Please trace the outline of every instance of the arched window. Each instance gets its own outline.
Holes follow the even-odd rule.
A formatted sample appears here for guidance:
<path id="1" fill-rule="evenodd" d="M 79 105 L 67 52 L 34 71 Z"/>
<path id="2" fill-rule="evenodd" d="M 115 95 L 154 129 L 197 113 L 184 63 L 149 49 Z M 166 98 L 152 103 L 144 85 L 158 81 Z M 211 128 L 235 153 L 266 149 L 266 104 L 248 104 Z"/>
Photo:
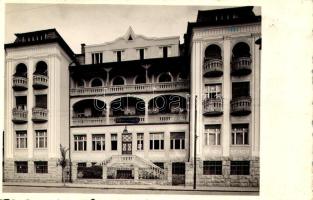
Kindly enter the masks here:
<path id="1" fill-rule="evenodd" d="M 250 57 L 250 49 L 249 45 L 243 42 L 240 42 L 238 43 L 234 46 L 232 51 L 233 55 L 234 58 L 245 57 Z"/>
<path id="2" fill-rule="evenodd" d="M 172 78 L 169 72 L 168 73 L 164 73 L 160 75 L 158 80 L 160 81 L 158 82 L 171 82 L 172 80 Z"/>
<path id="3" fill-rule="evenodd" d="M 139 84 L 146 83 L 146 77 L 144 75 L 140 75 L 136 77 L 135 84 Z"/>
<path id="4" fill-rule="evenodd" d="M 84 87 L 85 85 L 85 83 L 83 79 L 81 79 L 77 81 L 77 86 L 80 87 Z"/>
<path id="5" fill-rule="evenodd" d="M 222 58 L 221 53 L 221 48 L 217 45 L 213 44 L 211 45 L 210 45 L 206 48 L 205 53 L 205 57 L 209 59 L 220 59 Z"/>
<path id="6" fill-rule="evenodd" d="M 112 83 L 112 85 L 124 85 L 125 83 L 123 78 L 119 76 L 115 78 L 114 79 Z"/>
<path id="7" fill-rule="evenodd" d="M 24 77 L 27 78 L 27 66 L 23 63 L 21 63 L 17 65 L 16 68 L 16 74 L 15 72 L 14 76 Z"/>
<path id="8" fill-rule="evenodd" d="M 96 78 L 97 79 L 93 79 L 91 83 L 91 87 L 97 87 L 102 86 L 102 81 L 100 79 Z"/>
<path id="9" fill-rule="evenodd" d="M 47 64 L 43 61 L 39 61 L 36 65 L 36 69 L 34 73 L 35 74 L 47 76 L 48 74 L 47 68 Z"/>

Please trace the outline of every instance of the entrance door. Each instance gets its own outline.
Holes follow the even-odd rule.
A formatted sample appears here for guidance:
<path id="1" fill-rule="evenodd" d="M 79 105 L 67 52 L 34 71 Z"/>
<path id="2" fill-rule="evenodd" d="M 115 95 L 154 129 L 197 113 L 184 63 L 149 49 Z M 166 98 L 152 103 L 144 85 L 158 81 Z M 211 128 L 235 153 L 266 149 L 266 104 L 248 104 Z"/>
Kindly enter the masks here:
<path id="1" fill-rule="evenodd" d="M 176 163 L 172 163 L 172 185 L 185 185 L 185 163 L 177 162 Z"/>
<path id="2" fill-rule="evenodd" d="M 123 132 L 122 137 L 122 154 L 132 154 L 132 133 L 130 133 L 124 134 Z"/>

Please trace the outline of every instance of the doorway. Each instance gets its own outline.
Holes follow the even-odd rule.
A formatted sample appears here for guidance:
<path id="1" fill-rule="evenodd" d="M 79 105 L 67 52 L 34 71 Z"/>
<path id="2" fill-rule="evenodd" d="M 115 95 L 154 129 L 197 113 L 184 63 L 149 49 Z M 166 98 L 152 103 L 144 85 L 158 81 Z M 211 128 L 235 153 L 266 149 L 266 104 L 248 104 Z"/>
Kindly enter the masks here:
<path id="1" fill-rule="evenodd" d="M 132 154 L 132 133 L 123 133 L 122 136 L 122 154 L 125 155 L 125 154 L 128 155 Z"/>

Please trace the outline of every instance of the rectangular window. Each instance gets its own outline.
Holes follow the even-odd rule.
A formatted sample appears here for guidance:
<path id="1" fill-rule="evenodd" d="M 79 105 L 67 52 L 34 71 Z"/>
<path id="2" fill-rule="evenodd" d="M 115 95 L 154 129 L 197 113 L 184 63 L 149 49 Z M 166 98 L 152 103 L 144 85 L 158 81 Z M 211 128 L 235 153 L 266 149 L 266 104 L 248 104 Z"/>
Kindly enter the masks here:
<path id="1" fill-rule="evenodd" d="M 74 151 L 86 151 L 87 147 L 87 139 L 86 135 L 74 135 Z"/>
<path id="2" fill-rule="evenodd" d="M 250 162 L 248 161 L 231 161 L 230 166 L 231 164 L 230 169 L 230 174 L 233 175 L 249 175 L 250 173 Z"/>
<path id="3" fill-rule="evenodd" d="M 28 162 L 26 161 L 15 161 L 15 165 L 16 173 L 28 173 Z"/>
<path id="4" fill-rule="evenodd" d="M 203 161 L 203 174 L 206 175 L 222 175 L 222 161 Z"/>
<path id="5" fill-rule="evenodd" d="M 16 148 L 22 149 L 23 148 L 27 148 L 27 131 L 16 131 Z"/>
<path id="6" fill-rule="evenodd" d="M 105 134 L 93 134 L 92 137 L 92 150 L 95 151 L 101 151 L 105 150 Z"/>
<path id="7" fill-rule="evenodd" d="M 164 169 L 164 163 L 162 162 L 154 162 L 154 164 L 162 169 Z"/>
<path id="8" fill-rule="evenodd" d="M 164 133 L 150 133 L 150 150 L 157 150 L 164 149 Z"/>
<path id="9" fill-rule="evenodd" d="M 27 96 L 16 96 L 16 108 L 19 110 L 27 110 Z"/>
<path id="10" fill-rule="evenodd" d="M 48 162 L 46 161 L 35 161 L 34 164 L 35 169 L 35 173 L 48 173 Z"/>
<path id="11" fill-rule="evenodd" d="M 220 125 L 205 125 L 205 145 L 220 145 L 221 130 Z"/>
<path id="12" fill-rule="evenodd" d="M 111 134 L 111 150 L 117 150 L 117 134 Z"/>
<path id="13" fill-rule="evenodd" d="M 47 108 L 47 95 L 35 95 L 35 107 L 40 108 Z"/>
<path id="14" fill-rule="evenodd" d="M 207 98 L 211 99 L 215 99 L 219 97 L 222 97 L 222 85 L 220 84 L 215 84 L 211 85 L 207 85 L 205 86 L 206 90 L 206 92 Z"/>
<path id="15" fill-rule="evenodd" d="M 92 53 L 92 64 L 98 64 L 103 62 L 103 53 Z"/>
<path id="16" fill-rule="evenodd" d="M 249 142 L 248 124 L 233 124 L 232 127 L 232 145 L 247 145 L 249 144 L 248 140 Z"/>
<path id="17" fill-rule="evenodd" d="M 117 62 L 121 62 L 121 57 L 122 51 L 116 51 L 117 61 Z"/>
<path id="18" fill-rule="evenodd" d="M 37 130 L 35 131 L 36 135 L 36 148 L 47 148 L 47 130 Z"/>
<path id="19" fill-rule="evenodd" d="M 144 150 L 144 133 L 137 133 L 137 150 Z"/>
<path id="20" fill-rule="evenodd" d="M 232 98 L 245 97 L 251 96 L 250 95 L 250 87 L 249 82 L 234 82 L 236 83 L 232 83 Z"/>
<path id="21" fill-rule="evenodd" d="M 185 149 L 185 133 L 183 132 L 171 132 L 170 135 L 170 149 Z"/>
<path id="22" fill-rule="evenodd" d="M 144 58 L 144 50 L 146 49 L 139 49 L 139 56 L 140 60 L 143 60 Z"/>
<path id="23" fill-rule="evenodd" d="M 167 58 L 168 56 L 168 48 L 169 47 L 166 46 L 162 47 L 163 51 L 163 58 Z"/>

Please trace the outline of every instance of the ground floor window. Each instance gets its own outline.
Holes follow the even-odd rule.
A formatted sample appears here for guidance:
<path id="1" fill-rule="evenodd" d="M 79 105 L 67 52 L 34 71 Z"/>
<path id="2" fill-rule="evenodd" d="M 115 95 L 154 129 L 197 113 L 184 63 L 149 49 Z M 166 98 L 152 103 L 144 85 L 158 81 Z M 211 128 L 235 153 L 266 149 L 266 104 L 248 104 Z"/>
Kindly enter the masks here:
<path id="1" fill-rule="evenodd" d="M 170 148 L 173 149 L 185 149 L 185 133 L 183 132 L 171 132 L 170 135 Z"/>
<path id="2" fill-rule="evenodd" d="M 184 175 L 185 173 L 185 163 L 178 162 L 176 163 L 172 163 L 172 174 L 179 174 Z"/>
<path id="3" fill-rule="evenodd" d="M 164 133 L 150 133 L 150 150 L 160 150 L 164 149 Z"/>
<path id="4" fill-rule="evenodd" d="M 162 162 L 154 162 L 154 164 L 162 169 L 164 169 L 164 163 Z"/>
<path id="5" fill-rule="evenodd" d="M 250 173 L 250 162 L 248 161 L 231 161 L 230 166 L 231 164 L 230 169 L 230 174 L 233 175 L 249 175 Z"/>
<path id="6" fill-rule="evenodd" d="M 87 139 L 86 135 L 74 135 L 74 150 L 77 151 L 86 151 L 87 147 Z"/>
<path id="7" fill-rule="evenodd" d="M 15 161 L 16 174 L 17 173 L 28 173 L 28 162 L 26 161 Z"/>
<path id="8" fill-rule="evenodd" d="M 105 150 L 105 134 L 93 134 L 92 137 L 92 150 L 95 151 L 101 151 Z"/>
<path id="9" fill-rule="evenodd" d="M 37 130 L 35 131 L 36 135 L 36 148 L 47 148 L 47 131 L 45 130 Z"/>
<path id="10" fill-rule="evenodd" d="M 232 144 L 235 145 L 247 145 L 249 144 L 248 139 L 248 124 L 233 124 L 232 127 Z"/>
<path id="11" fill-rule="evenodd" d="M 48 173 L 48 162 L 46 161 L 35 161 L 34 164 L 35 169 L 35 173 Z"/>
<path id="12" fill-rule="evenodd" d="M 203 161 L 203 174 L 206 175 L 222 175 L 222 161 Z"/>
<path id="13" fill-rule="evenodd" d="M 16 131 L 16 148 L 27 148 L 27 131 Z"/>

